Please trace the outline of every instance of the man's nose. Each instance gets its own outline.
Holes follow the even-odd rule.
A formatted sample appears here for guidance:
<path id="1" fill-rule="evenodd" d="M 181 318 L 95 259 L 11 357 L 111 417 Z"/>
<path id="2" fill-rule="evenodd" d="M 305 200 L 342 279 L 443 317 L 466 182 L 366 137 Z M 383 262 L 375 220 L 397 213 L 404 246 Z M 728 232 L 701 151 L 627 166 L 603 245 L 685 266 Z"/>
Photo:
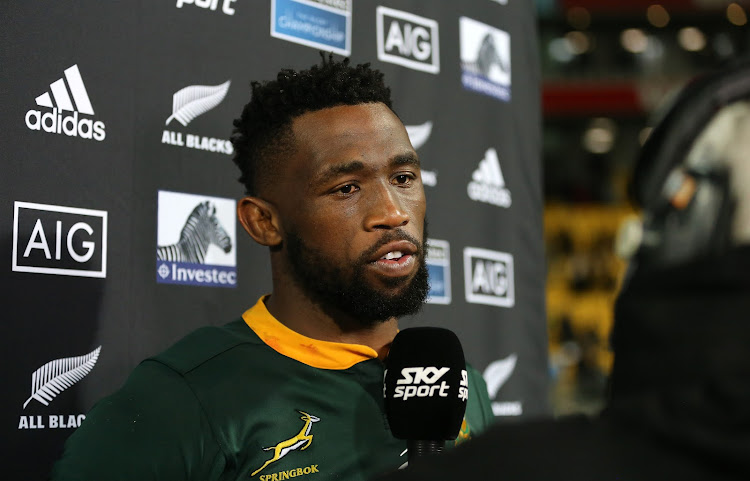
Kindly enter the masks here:
<path id="1" fill-rule="evenodd" d="M 374 189 L 368 208 L 368 212 L 365 218 L 365 226 L 366 230 L 386 229 L 391 229 L 404 226 L 409 222 L 409 215 L 403 206 L 400 198 L 394 188 L 389 185 L 381 185 Z"/>

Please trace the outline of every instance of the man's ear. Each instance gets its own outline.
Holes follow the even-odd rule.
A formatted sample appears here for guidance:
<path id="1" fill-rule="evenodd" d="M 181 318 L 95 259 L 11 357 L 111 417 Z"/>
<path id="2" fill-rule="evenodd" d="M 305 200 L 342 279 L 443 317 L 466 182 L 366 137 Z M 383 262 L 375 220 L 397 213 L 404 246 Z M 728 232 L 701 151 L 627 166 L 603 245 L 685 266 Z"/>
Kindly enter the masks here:
<path id="1" fill-rule="evenodd" d="M 279 216 L 274 206 L 270 203 L 257 197 L 244 197 L 238 203 L 237 209 L 239 221 L 251 237 L 257 242 L 262 245 L 272 247 L 277 246 L 283 241 L 280 233 Z"/>

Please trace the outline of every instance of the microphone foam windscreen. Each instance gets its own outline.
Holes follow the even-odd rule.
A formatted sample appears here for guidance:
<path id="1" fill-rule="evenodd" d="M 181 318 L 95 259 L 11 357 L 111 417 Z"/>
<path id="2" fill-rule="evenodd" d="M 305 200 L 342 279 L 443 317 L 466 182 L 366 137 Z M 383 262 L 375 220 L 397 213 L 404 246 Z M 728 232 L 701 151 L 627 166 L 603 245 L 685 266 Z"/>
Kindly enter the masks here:
<path id="1" fill-rule="evenodd" d="M 462 423 L 468 397 L 468 379 L 463 351 L 458 337 L 450 330 L 432 327 L 417 327 L 402 330 L 395 337 L 385 362 L 384 389 L 385 411 L 393 434 L 396 438 L 410 440 L 452 440 L 457 436 Z"/>

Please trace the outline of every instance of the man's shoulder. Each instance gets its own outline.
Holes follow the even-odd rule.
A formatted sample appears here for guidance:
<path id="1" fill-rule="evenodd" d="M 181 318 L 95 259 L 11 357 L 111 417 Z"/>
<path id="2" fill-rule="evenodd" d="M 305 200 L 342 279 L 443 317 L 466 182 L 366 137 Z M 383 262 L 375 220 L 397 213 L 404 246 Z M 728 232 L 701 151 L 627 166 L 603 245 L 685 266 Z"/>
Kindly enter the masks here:
<path id="1" fill-rule="evenodd" d="M 203 365 L 210 360 L 215 360 L 239 346 L 246 345 L 265 345 L 241 318 L 240 318 L 221 326 L 207 326 L 196 329 L 159 354 L 149 359 L 163 364 L 183 375 Z"/>
<path id="2" fill-rule="evenodd" d="M 487 390 L 486 383 L 481 372 L 468 362 L 466 362 L 466 367 L 468 379 L 470 384 L 476 384 L 478 389 Z"/>

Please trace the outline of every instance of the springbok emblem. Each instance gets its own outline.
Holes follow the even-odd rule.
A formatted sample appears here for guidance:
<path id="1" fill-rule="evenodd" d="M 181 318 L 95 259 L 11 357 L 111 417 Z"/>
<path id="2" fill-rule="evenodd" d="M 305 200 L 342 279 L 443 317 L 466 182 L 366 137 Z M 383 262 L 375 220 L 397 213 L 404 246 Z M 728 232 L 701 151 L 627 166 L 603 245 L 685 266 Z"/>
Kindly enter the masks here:
<path id="1" fill-rule="evenodd" d="M 318 417 L 301 411 L 297 411 L 303 416 L 299 418 L 305 422 L 302 428 L 296 435 L 289 439 L 282 441 L 271 447 L 263 448 L 264 451 L 274 451 L 273 457 L 268 460 L 259 468 L 250 475 L 254 476 L 270 464 L 279 460 L 291 451 L 298 450 L 305 450 L 312 442 L 313 436 L 310 432 L 313 423 L 320 421 Z"/>

